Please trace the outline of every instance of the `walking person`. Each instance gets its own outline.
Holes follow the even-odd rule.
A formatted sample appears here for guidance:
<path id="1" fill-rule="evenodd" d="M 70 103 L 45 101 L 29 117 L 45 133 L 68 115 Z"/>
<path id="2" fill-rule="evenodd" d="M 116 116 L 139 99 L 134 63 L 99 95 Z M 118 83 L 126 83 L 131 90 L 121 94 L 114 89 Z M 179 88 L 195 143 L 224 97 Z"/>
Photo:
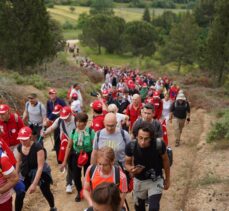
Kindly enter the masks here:
<path id="1" fill-rule="evenodd" d="M 115 154 L 113 149 L 109 147 L 102 147 L 98 152 L 97 164 L 93 165 L 91 165 L 88 169 L 86 173 L 84 185 L 84 196 L 90 206 L 93 206 L 93 200 L 90 193 L 99 185 L 104 182 L 113 183 L 119 188 L 120 192 L 121 201 L 119 205 L 119 207 L 123 207 L 127 191 L 128 191 L 127 184 L 127 180 L 126 176 L 123 172 L 119 166 L 115 166 L 114 164 L 115 158 Z"/>
<path id="2" fill-rule="evenodd" d="M 44 123 L 46 122 L 46 110 L 44 105 L 38 100 L 37 95 L 38 94 L 32 93 L 28 95 L 28 100 L 25 105 L 25 109 L 23 115 L 23 120 L 25 123 L 26 119 L 28 119 L 28 123 L 33 132 L 35 140 L 38 140 L 42 128 Z M 43 144 L 42 141 L 41 144 Z"/>
<path id="3" fill-rule="evenodd" d="M 185 125 L 185 122 L 189 123 L 190 121 L 190 107 L 189 103 L 183 93 L 182 93 L 177 96 L 175 101 L 173 103 L 170 110 L 170 117 L 169 119 L 171 124 L 173 121 L 175 140 L 175 147 L 178 147 L 180 144 L 182 131 Z"/>
<path id="4" fill-rule="evenodd" d="M 126 152 L 126 159 L 125 166 L 128 172 L 133 175 L 134 179 L 134 186 L 133 193 L 134 197 L 135 211 L 145 211 L 145 203 L 148 198 L 149 206 L 149 211 L 160 211 L 160 201 L 162 194 L 163 189 L 167 190 L 170 185 L 170 168 L 168 155 L 166 152 L 166 147 L 163 141 L 161 141 L 161 148 L 162 149 L 158 150 L 157 145 L 157 141 L 153 138 L 154 136 L 152 128 L 150 122 L 142 122 L 137 132 L 137 137 L 136 141 L 130 142 L 126 147 L 125 154 Z M 162 169 L 164 169 L 165 174 L 163 177 L 163 173 Z"/>
<path id="5" fill-rule="evenodd" d="M 18 133 L 21 128 L 24 127 L 24 124 L 20 116 L 16 113 L 11 112 L 11 108 L 6 104 L 1 104 L 0 107 L 0 138 L 2 138 L 10 148 L 12 152 L 16 153 L 17 146 L 20 142 L 17 139 Z"/>
<path id="6" fill-rule="evenodd" d="M 42 193 L 45 198 L 49 204 L 50 208 L 50 211 L 57 211 L 54 201 L 54 197 L 50 189 L 50 185 L 52 184 L 51 170 L 49 166 L 46 161 L 46 151 L 43 146 L 39 143 L 33 141 L 32 136 L 32 129 L 28 127 L 24 127 L 20 129 L 18 135 L 18 139 L 22 143 L 17 147 L 18 151 L 16 169 L 18 173 L 20 173 L 23 178 L 25 187 L 25 192 L 16 193 L 15 206 L 15 211 L 21 211 L 23 206 L 23 202 L 26 192 L 30 194 L 35 192 L 37 186 L 39 186 Z"/>
<path id="7" fill-rule="evenodd" d="M 77 194 L 75 200 L 77 202 L 81 201 L 81 197 L 82 185 L 81 177 L 82 167 L 85 175 L 87 169 L 90 164 L 90 161 L 93 143 L 94 135 L 95 135 L 94 131 L 90 128 L 86 126 L 88 121 L 88 115 L 85 113 L 79 113 L 77 116 L 77 125 L 76 129 L 73 130 L 70 137 L 65 155 L 65 157 L 60 169 L 63 170 L 68 162 L 70 163 L 70 167 L 73 174 L 73 177 L 75 185 L 77 190 Z M 83 166 L 79 165 L 78 158 L 79 160 L 82 153 L 86 153 L 87 155 L 87 162 L 86 160 Z"/>
<path id="8" fill-rule="evenodd" d="M 3 144 L 7 144 L 2 142 L 4 141 L 1 138 L 0 143 L 0 210 L 3 211 L 13 211 L 12 201 L 12 197 L 13 193 L 12 189 L 16 184 L 17 183 L 19 178 L 13 165 L 14 161 L 15 163 L 15 158 L 13 157 L 9 157 L 4 149 Z M 9 147 L 8 150 L 10 151 Z"/>
<path id="9" fill-rule="evenodd" d="M 60 117 L 55 120 L 53 124 L 44 131 L 42 135 L 45 136 L 46 136 L 52 133 L 55 129 L 59 128 L 60 130 L 60 140 L 61 138 L 60 148 L 58 156 L 58 159 L 59 163 L 62 163 L 64 159 L 65 153 L 67 147 L 68 141 L 72 132 L 76 127 L 75 117 L 72 114 L 71 108 L 68 106 L 64 106 L 60 112 Z M 71 168 L 69 168 L 67 169 L 66 186 L 66 193 L 72 193 L 72 184 L 73 178 L 71 170 Z M 68 163 L 68 168 L 70 165 L 70 163 Z"/>

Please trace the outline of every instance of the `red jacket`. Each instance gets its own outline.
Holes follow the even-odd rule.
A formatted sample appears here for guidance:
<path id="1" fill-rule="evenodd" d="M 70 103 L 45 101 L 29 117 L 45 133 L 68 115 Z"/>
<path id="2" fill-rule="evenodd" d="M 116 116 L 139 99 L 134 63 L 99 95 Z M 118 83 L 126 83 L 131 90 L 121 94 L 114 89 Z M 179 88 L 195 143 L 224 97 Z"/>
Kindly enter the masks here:
<path id="1" fill-rule="evenodd" d="M 21 128 L 24 127 L 24 124 L 21 118 L 17 114 L 11 113 L 10 116 L 9 120 L 6 122 L 2 122 L 4 121 L 0 120 L 0 138 L 1 138 L 5 141 L 8 146 L 12 146 L 16 145 L 20 143 L 19 140 L 17 140 L 18 133 Z"/>
<path id="2" fill-rule="evenodd" d="M 128 106 L 126 110 L 126 115 L 130 116 L 129 117 L 130 123 L 130 128 L 131 130 L 134 123 L 138 118 L 141 114 L 142 105 L 141 103 L 137 109 L 133 108 L 135 107 L 131 104 L 129 105 Z"/>

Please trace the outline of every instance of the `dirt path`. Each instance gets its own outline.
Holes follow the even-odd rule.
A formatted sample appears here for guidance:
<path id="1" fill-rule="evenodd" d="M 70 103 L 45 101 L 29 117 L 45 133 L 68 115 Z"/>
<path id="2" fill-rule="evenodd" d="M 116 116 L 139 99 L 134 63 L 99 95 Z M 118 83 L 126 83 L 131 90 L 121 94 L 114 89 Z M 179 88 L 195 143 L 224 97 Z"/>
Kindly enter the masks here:
<path id="1" fill-rule="evenodd" d="M 206 146 L 205 141 L 207 132 L 211 123 L 211 117 L 202 109 L 192 111 L 191 123 L 185 127 L 182 137 L 182 144 L 177 148 L 173 147 L 174 145 L 173 131 L 171 125 L 168 126 L 170 144 L 173 148 L 174 152 L 174 163 L 171 172 L 171 188 L 167 191 L 164 192 L 161 204 L 161 211 L 176 211 L 185 210 L 189 211 L 212 210 L 220 201 L 214 200 L 217 201 L 212 206 L 207 203 L 201 203 L 209 200 L 209 191 L 204 190 L 207 187 L 199 187 L 195 185 L 205 173 L 201 171 L 205 169 L 205 162 L 209 162 L 209 159 L 204 159 L 206 154 L 211 152 L 209 146 Z M 65 175 L 61 174 L 58 169 L 55 158 L 55 153 L 51 151 L 52 147 L 51 141 L 47 139 L 45 145 L 49 152 L 48 162 L 52 167 L 52 173 L 54 180 L 54 184 L 52 188 L 54 193 L 57 208 L 61 211 L 78 210 L 80 211 L 87 207 L 87 203 L 83 201 L 79 203 L 74 202 L 75 194 L 75 188 L 73 194 L 65 194 Z M 40 194 L 36 193 L 26 197 L 24 209 L 25 211 L 32 210 L 41 211 L 48 210 L 47 204 L 43 197 Z M 220 211 L 227 210 L 227 204 L 224 199 L 227 199 L 227 192 L 222 195 L 223 201 L 220 205 L 221 209 L 215 209 L 215 211 Z M 133 206 L 131 194 L 129 194 L 128 197 L 129 204 L 131 205 L 131 210 L 133 210 Z M 215 165 L 214 159 L 211 163 Z M 215 190 L 213 193 L 218 196 Z M 220 157 L 217 162 L 219 164 Z M 225 192 L 228 188 L 224 188 Z M 210 191 L 211 195 L 212 191 Z"/>

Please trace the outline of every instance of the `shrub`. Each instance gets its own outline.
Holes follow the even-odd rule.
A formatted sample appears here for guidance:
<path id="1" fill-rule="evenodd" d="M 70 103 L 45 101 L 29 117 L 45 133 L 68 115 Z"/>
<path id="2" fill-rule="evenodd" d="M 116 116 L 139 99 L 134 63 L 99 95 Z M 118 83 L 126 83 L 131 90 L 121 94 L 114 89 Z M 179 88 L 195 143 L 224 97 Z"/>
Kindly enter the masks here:
<path id="1" fill-rule="evenodd" d="M 62 89 L 58 89 L 58 97 L 62 99 L 65 99 L 67 95 L 68 90 L 66 89 L 60 88 Z"/>
<path id="2" fill-rule="evenodd" d="M 211 130 L 208 135 L 207 140 L 209 142 L 211 142 L 219 140 L 225 139 L 229 141 L 229 129 L 228 131 L 229 125 L 229 110 L 226 110 L 222 117 L 215 123 L 213 125 Z"/>
<path id="3" fill-rule="evenodd" d="M 62 27 L 64 30 L 69 29 L 76 29 L 77 27 L 77 25 L 75 25 L 69 22 L 70 21 L 65 21 L 65 22 L 62 26 Z"/>

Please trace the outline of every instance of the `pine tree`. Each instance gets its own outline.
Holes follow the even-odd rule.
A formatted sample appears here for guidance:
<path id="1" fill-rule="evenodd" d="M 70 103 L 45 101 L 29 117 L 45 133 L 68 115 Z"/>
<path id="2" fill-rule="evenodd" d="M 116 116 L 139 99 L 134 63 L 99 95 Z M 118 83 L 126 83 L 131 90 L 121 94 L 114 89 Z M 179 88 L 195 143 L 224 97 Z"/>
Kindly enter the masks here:
<path id="1" fill-rule="evenodd" d="M 192 16 L 190 13 L 187 13 L 181 17 L 181 19 L 180 23 L 174 24 L 171 30 L 168 38 L 165 44 L 165 46 L 162 50 L 163 59 L 165 63 L 170 62 L 176 62 L 177 64 L 177 68 L 178 74 L 180 71 L 180 67 L 181 69 L 182 64 L 192 64 L 195 60 L 195 58 L 197 50 L 197 45 L 198 35 L 199 29 Z"/>
<path id="2" fill-rule="evenodd" d="M 209 67 L 213 72 L 213 74 L 216 74 L 217 78 L 218 85 L 221 85 L 223 81 L 224 75 L 229 73 L 229 11 L 229 1 L 227 0 L 221 0 L 216 3 L 216 14 L 215 16 L 209 32 L 207 43 L 207 63 Z"/>
<path id="3" fill-rule="evenodd" d="M 144 13 L 142 19 L 147 22 L 151 22 L 151 19 L 149 9 L 147 6 L 144 11 Z"/>
<path id="4" fill-rule="evenodd" d="M 46 10 L 43 0 L 16 0 L 12 1 L 6 0 L 1 0 L 0 4 L 0 60 L 2 64 L 10 68 L 15 68 L 23 72 L 25 71 L 26 67 L 33 66 L 37 64 L 41 64 L 45 59 L 53 57 L 57 52 L 63 45 L 63 41 L 62 37 L 60 33 L 60 29 L 57 24 L 50 20 L 49 16 Z"/>

